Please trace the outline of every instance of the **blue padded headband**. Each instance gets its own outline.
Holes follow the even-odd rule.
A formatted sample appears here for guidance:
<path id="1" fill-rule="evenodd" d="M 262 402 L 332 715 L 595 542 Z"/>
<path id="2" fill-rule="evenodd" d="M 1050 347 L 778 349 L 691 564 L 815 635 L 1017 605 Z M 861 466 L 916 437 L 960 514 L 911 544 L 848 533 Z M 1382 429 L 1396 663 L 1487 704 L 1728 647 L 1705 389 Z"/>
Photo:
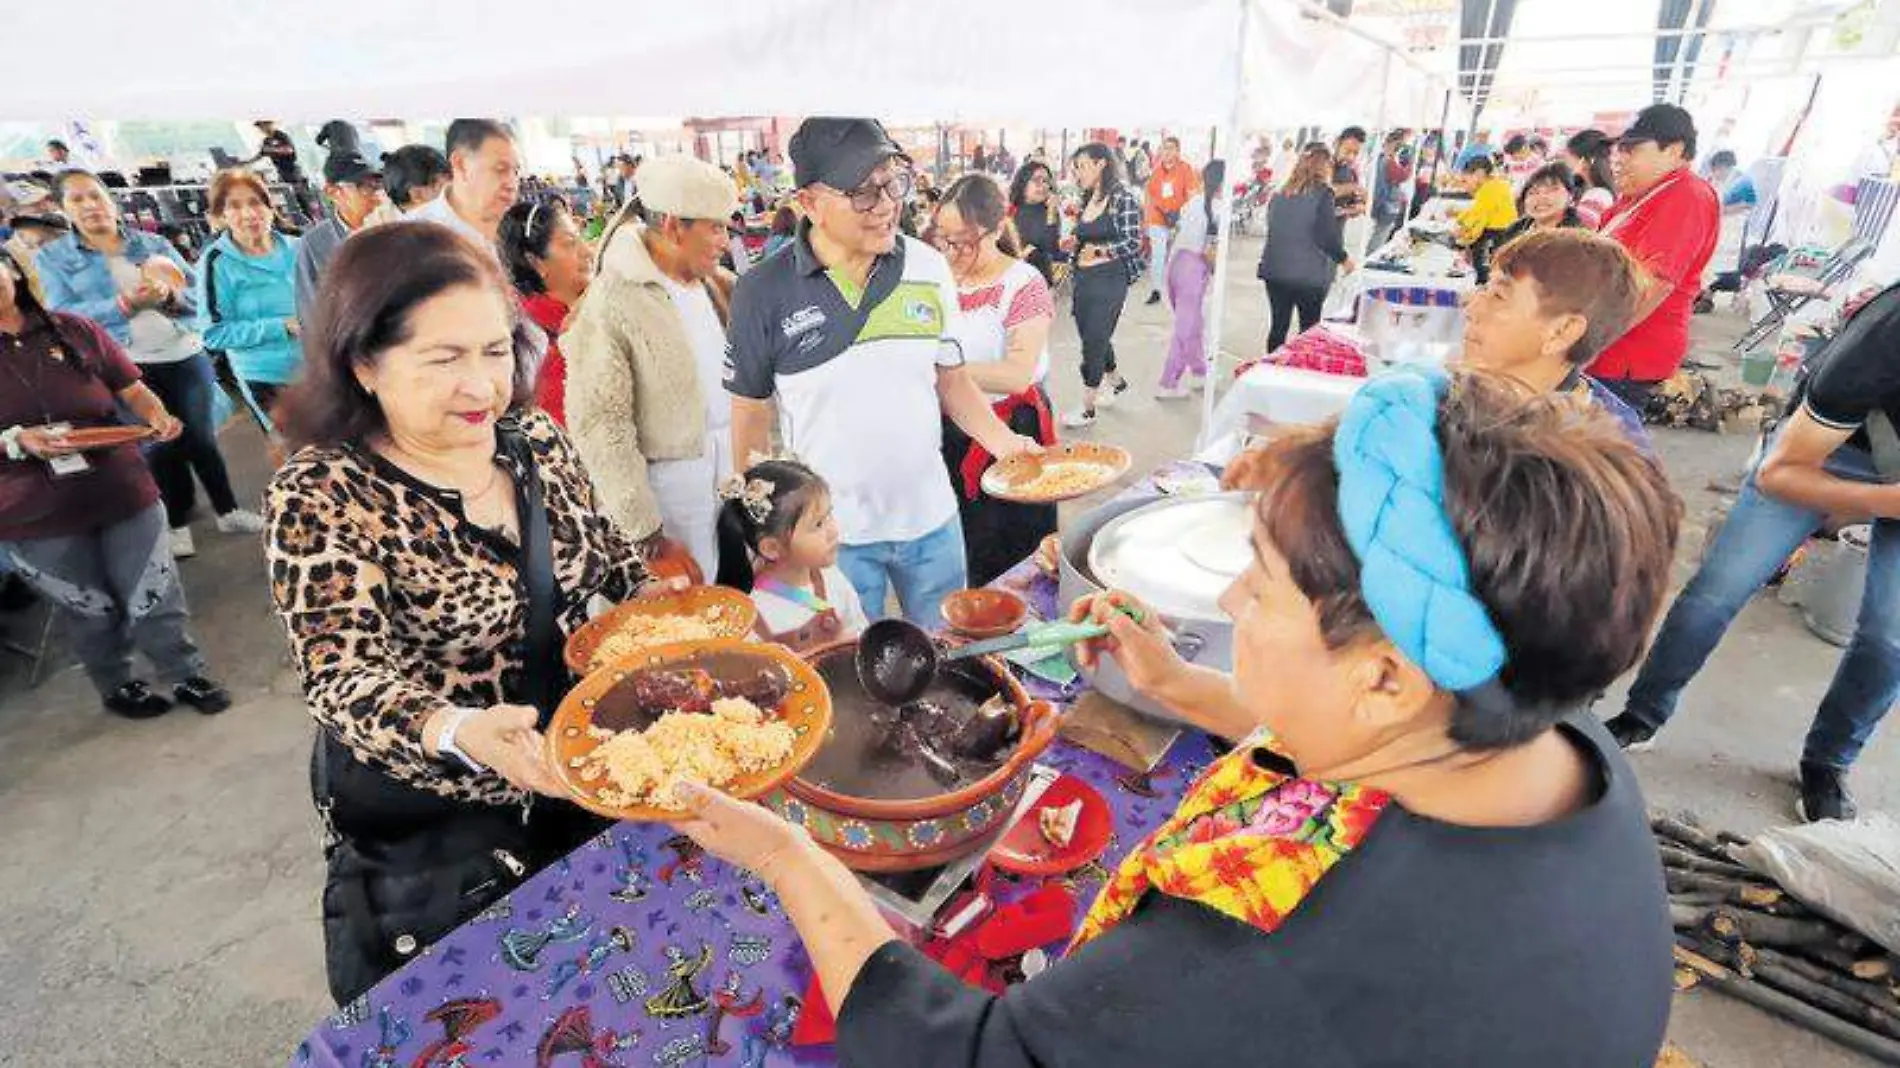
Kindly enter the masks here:
<path id="1" fill-rule="evenodd" d="M 1444 465 L 1436 430 L 1438 407 L 1450 384 L 1444 373 L 1402 370 L 1372 378 L 1355 396 L 1342 416 L 1333 445 L 1338 478 L 1338 512 L 1350 547 L 1360 563 L 1362 596 L 1385 635 L 1441 688 L 1486 701 L 1507 699 L 1496 679 L 1507 658 L 1504 641 L 1470 586 L 1469 564 L 1445 508 Z"/>

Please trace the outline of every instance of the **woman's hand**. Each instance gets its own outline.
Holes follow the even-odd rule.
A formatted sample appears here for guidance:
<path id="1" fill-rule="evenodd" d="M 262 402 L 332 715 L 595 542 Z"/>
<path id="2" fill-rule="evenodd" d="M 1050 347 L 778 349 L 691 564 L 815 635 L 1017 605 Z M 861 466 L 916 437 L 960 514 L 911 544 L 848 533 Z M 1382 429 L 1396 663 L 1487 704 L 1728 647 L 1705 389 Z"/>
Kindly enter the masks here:
<path id="1" fill-rule="evenodd" d="M 1041 454 L 1044 450 L 1043 446 L 1033 438 L 1012 432 L 1006 432 L 992 440 L 983 443 L 985 450 L 999 461 L 1023 453 Z"/>
<path id="2" fill-rule="evenodd" d="M 159 442 L 169 442 L 177 439 L 182 433 L 183 425 L 180 420 L 167 411 L 160 410 L 148 424 L 155 432 Z"/>
<path id="3" fill-rule="evenodd" d="M 808 833 L 757 803 L 739 800 L 702 784 L 681 781 L 675 788 L 675 797 L 687 811 L 673 822 L 675 827 L 714 855 L 756 874 L 769 885 L 775 886 L 785 867 L 813 845 Z"/>
<path id="4" fill-rule="evenodd" d="M 544 735 L 537 729 L 538 711 L 528 705 L 498 704 L 466 716 L 457 729 L 455 739 L 457 748 L 475 762 L 489 769 L 517 788 L 550 796 L 567 797 L 567 791 L 549 762 Z M 432 740 L 427 746 L 433 751 L 436 743 Z"/>
<path id="5" fill-rule="evenodd" d="M 66 428 L 48 425 L 23 429 L 18 436 L 19 447 L 30 455 L 42 460 L 48 460 L 76 453 L 79 449 L 66 442 Z"/>
<path id="6" fill-rule="evenodd" d="M 1072 622 L 1095 622 L 1108 626 L 1109 636 L 1084 642 L 1077 646 L 1078 657 L 1084 667 L 1093 670 L 1103 652 L 1108 653 L 1135 689 L 1150 696 L 1159 696 L 1188 666 L 1172 645 L 1171 636 L 1155 611 L 1130 595 L 1116 590 L 1081 598 L 1071 606 L 1069 617 Z"/>
<path id="7" fill-rule="evenodd" d="M 135 311 L 153 309 L 163 306 L 171 299 L 172 291 L 160 282 L 148 278 L 141 281 L 132 292 L 126 295 L 126 301 Z"/>

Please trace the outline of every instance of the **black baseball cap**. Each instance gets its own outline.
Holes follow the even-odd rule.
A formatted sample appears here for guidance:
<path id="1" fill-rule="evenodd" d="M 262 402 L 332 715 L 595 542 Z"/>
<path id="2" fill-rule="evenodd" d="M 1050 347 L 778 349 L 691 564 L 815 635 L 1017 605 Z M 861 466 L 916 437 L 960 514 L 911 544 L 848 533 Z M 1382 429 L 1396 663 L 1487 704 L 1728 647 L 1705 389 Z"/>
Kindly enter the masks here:
<path id="1" fill-rule="evenodd" d="M 795 186 L 802 188 L 821 183 L 837 190 L 850 191 L 859 188 L 878 165 L 891 158 L 910 160 L 877 120 L 860 118 L 814 117 L 805 120 L 791 138 L 788 149 L 794 165 Z"/>
<path id="2" fill-rule="evenodd" d="M 1655 104 L 1643 109 L 1632 124 L 1619 137 L 1617 143 L 1625 147 L 1645 141 L 1654 142 L 1660 146 L 1676 144 L 1682 145 L 1685 158 L 1695 156 L 1697 133 L 1692 116 L 1682 108 L 1667 104 Z"/>
<path id="3" fill-rule="evenodd" d="M 333 152 L 324 160 L 323 171 L 325 182 L 333 184 L 342 183 L 359 184 L 367 178 L 381 179 L 382 170 L 368 160 L 359 151 L 350 150 L 342 152 Z"/>

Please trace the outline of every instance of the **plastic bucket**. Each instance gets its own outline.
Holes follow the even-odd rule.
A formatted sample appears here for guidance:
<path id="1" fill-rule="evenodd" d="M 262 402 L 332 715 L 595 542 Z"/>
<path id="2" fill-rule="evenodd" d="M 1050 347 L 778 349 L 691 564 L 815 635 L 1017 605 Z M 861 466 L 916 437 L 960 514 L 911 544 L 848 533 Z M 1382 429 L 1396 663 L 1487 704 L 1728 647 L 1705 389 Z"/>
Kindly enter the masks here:
<path id="1" fill-rule="evenodd" d="M 1741 375 L 1744 385 L 1756 388 L 1766 387 L 1771 377 L 1776 363 L 1776 348 L 1766 345 L 1760 345 L 1745 353 L 1741 362 Z"/>
<path id="2" fill-rule="evenodd" d="M 1804 621 L 1813 633 L 1834 645 L 1846 646 L 1854 634 L 1867 574 L 1870 527 L 1862 525 L 1844 528 L 1839 534 L 1837 548 L 1813 575 L 1811 583 L 1802 595 Z"/>

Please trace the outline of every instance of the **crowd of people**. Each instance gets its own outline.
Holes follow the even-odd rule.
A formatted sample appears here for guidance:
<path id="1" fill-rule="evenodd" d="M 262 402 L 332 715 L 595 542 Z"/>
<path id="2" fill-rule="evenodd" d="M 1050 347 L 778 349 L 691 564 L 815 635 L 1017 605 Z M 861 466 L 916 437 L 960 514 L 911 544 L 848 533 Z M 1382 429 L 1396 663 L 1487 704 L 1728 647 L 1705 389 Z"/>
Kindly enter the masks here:
<path id="1" fill-rule="evenodd" d="M 1056 529 L 1055 509 L 989 498 L 979 476 L 992 461 L 1048 447 L 1127 393 L 1113 338 L 1130 299 L 1171 305 L 1175 324 L 1158 397 L 1205 373 L 1203 303 L 1230 208 L 1225 161 L 1189 164 L 1178 143 L 1086 143 L 1058 165 L 1032 154 L 1001 182 L 991 158 L 925 198 L 914 162 L 876 120 L 810 118 L 778 153 L 748 153 L 730 170 L 685 155 L 615 160 L 608 193 L 625 204 L 591 241 L 584 207 L 524 183 L 520 145 L 504 123 L 457 119 L 440 149 L 411 145 L 372 161 L 343 129 L 328 138 L 322 223 L 290 235 L 255 173 L 226 170 L 210 186 L 219 235 L 196 265 L 124 220 L 94 174 L 69 168 L 54 179 L 64 231 L 26 255 L 0 253 L 0 364 L 20 387 L 0 389 L 0 553 L 71 622 L 74 650 L 109 711 L 133 718 L 230 705 L 191 637 L 180 572 L 201 483 L 223 534 L 263 534 L 271 593 L 317 725 L 312 790 L 325 827 L 324 925 L 330 989 L 345 1003 L 602 827 L 563 798 L 541 734 L 569 683 L 562 642 L 597 608 L 700 576 L 751 594 L 764 638 L 807 650 L 892 611 L 933 628 L 951 591 L 993 580 Z M 1900 385 L 1886 369 L 1900 317 L 1891 289 L 1857 313 L 1755 472 L 1702 572 L 1677 602 L 1608 735 L 1584 711 L 1639 659 L 1667 590 L 1680 516 L 1638 414 L 1688 351 L 1688 316 L 1714 245 L 1720 198 L 1693 170 L 1697 130 L 1682 110 L 1657 104 L 1616 137 L 1573 135 L 1559 161 L 1528 138 L 1465 146 L 1449 168 L 1470 198 L 1457 230 L 1482 277 L 1455 372 L 1395 375 L 1366 386 L 1341 423 L 1239 456 L 1226 482 L 1258 493 L 1245 575 L 1223 598 L 1237 625 L 1233 676 L 1181 662 L 1153 614 L 1115 593 L 1075 609 L 1110 628 L 1083 656 L 1114 656 L 1137 688 L 1234 745 L 1089 912 L 1075 957 L 998 1000 L 977 993 L 900 944 L 844 868 L 774 816 L 704 789 L 687 789 L 685 831 L 769 881 L 797 926 L 856 1057 L 941 1063 L 1030 1064 L 1098 1049 L 1104 1064 L 1214 1058 L 1268 1024 L 1296 1060 L 1384 1060 L 1429 1039 L 1470 1059 L 1644 1061 L 1660 1042 L 1668 1004 L 1668 920 L 1639 793 L 1616 749 L 1651 737 L 1744 600 L 1827 513 L 1893 513 L 1874 425 L 1900 416 Z M 1273 315 L 1269 348 L 1316 321 L 1327 290 L 1372 235 L 1396 233 L 1415 210 L 1425 152 L 1352 128 L 1296 151 L 1273 198 L 1259 271 Z M 1900 689 L 1886 597 L 1892 519 L 1880 519 L 1863 621 L 1803 755 L 1802 803 L 1811 819 L 1852 814 L 1844 771 Z M 257 513 L 237 499 L 218 442 L 220 390 L 206 348 L 223 353 L 240 394 L 282 453 Z M 1081 345 L 1082 404 L 1058 416 L 1046 391 L 1057 286 L 1065 280 Z M 1312 841 L 1261 828 L 1262 812 L 1314 796 L 1343 823 Z M 758 259 L 733 246 L 733 219 L 772 210 L 775 247 Z M 150 438 L 92 449 L 72 434 L 130 420 Z M 1124 991 L 1159 961 L 1181 962 L 1170 993 Z M 1482 959 L 1418 966 L 1441 936 Z M 1551 958 L 1572 961 L 1561 997 L 1536 978 Z M 1335 907 L 1289 913 L 1323 878 Z M 1423 909 L 1403 887 L 1452 886 Z M 136 677 L 133 653 L 151 660 L 160 689 Z M 1161 1010 L 1203 1026 L 1155 1028 Z"/>

